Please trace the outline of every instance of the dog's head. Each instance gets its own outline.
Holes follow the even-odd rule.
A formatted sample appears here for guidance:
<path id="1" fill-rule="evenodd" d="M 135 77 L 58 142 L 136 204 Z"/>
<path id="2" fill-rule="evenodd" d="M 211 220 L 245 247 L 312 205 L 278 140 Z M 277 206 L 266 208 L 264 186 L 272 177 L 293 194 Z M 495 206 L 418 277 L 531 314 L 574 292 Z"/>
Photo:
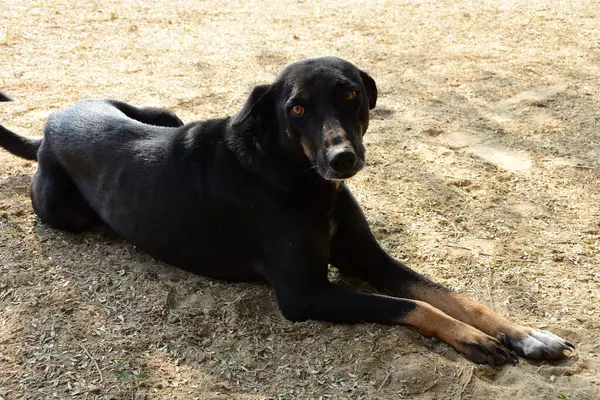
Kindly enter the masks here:
<path id="1" fill-rule="evenodd" d="M 345 60 L 334 57 L 322 57 L 303 60 L 287 66 L 279 75 L 273 84 L 256 86 L 243 108 L 233 120 L 234 125 L 251 119 L 254 125 L 254 129 L 260 136 L 258 141 L 264 143 L 275 135 L 283 148 L 307 158 L 323 178 L 329 180 L 342 180 L 350 178 L 363 168 L 365 161 L 365 152 L 362 141 L 369 125 L 369 110 L 375 107 L 377 99 L 377 89 L 375 81 L 365 72 Z"/>

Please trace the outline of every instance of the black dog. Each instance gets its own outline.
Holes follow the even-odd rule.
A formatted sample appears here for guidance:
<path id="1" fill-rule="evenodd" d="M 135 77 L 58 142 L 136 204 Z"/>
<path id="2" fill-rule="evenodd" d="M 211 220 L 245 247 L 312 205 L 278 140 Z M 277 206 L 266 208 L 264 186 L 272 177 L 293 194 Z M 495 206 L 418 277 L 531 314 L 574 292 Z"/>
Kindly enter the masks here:
<path id="1" fill-rule="evenodd" d="M 1 127 L 0 145 L 16 155 L 39 162 L 31 187 L 32 207 L 42 220 L 59 229 L 77 232 L 103 222 L 130 242 L 165 262 L 201 275 L 228 280 L 266 279 L 273 287 L 283 316 L 293 321 L 312 319 L 344 323 L 366 322 L 409 325 L 428 336 L 440 338 L 473 361 L 495 365 L 518 361 L 512 352 L 536 360 L 565 358 L 574 346 L 553 334 L 512 323 L 480 304 L 428 280 L 385 253 L 372 234 L 358 203 L 343 182 L 364 167 L 365 155 L 362 139 L 368 128 L 369 112 L 377 103 L 377 86 L 369 75 L 343 59 L 329 57 L 303 60 L 285 67 L 273 84 L 256 86 L 237 116 L 184 125 L 170 110 L 139 108 L 114 100 L 84 100 L 49 117 L 43 139 L 25 139 Z M 361 293 L 330 283 L 327 278 L 328 263 L 347 275 L 364 279 L 386 295 Z"/>

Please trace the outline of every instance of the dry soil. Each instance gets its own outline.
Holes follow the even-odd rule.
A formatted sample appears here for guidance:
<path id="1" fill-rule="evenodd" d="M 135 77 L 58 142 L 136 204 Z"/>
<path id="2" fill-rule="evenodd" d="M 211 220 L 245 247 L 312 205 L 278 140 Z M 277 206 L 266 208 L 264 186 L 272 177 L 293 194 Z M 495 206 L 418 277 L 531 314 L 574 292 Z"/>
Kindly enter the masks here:
<path id="1" fill-rule="evenodd" d="M 549 1 L 510 0 L 418 1 L 227 1 L 205 0 L 122 1 L 2 0 L 0 6 L 0 87 L 17 100 L 0 106 L 0 122 L 22 134 L 39 136 L 47 114 L 85 97 L 114 97 L 142 105 L 170 107 L 186 121 L 235 114 L 254 85 L 269 82 L 285 64 L 310 56 L 338 55 L 355 63 L 375 77 L 381 94 L 366 139 L 368 166 L 350 184 L 366 211 L 378 238 L 389 252 L 430 277 L 471 296 L 515 320 L 559 334 L 577 344 L 577 353 L 566 362 L 534 364 L 523 361 L 518 366 L 495 369 L 473 365 L 443 344 L 427 340 L 408 328 L 372 325 L 338 326 L 320 322 L 290 323 L 279 314 L 270 288 L 251 284 L 227 284 L 180 272 L 103 233 L 67 234 L 41 224 L 31 210 L 27 189 L 36 165 L 0 150 L 0 399 L 82 398 L 87 399 L 395 399 L 600 399 L 600 8 L 597 0 Z"/>

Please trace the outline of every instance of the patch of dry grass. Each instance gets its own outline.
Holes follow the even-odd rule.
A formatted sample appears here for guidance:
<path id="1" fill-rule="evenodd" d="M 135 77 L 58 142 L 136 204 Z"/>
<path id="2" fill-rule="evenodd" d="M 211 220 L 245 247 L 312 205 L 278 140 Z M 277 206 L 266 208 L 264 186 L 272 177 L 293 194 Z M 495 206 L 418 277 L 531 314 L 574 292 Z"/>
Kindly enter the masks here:
<path id="1" fill-rule="evenodd" d="M 270 81 L 285 64 L 309 56 L 331 54 L 348 58 L 375 77 L 381 93 L 366 140 L 369 167 L 351 183 L 385 249 L 426 274 L 483 301 L 512 318 L 556 332 L 578 344 L 578 355 L 564 365 L 524 364 L 498 371 L 471 365 L 445 345 L 428 341 L 409 329 L 370 325 L 340 326 L 311 322 L 292 324 L 282 319 L 269 288 L 247 284 L 228 285 L 177 271 L 104 234 L 69 235 L 41 225 L 33 215 L 26 190 L 35 166 L 0 151 L 0 396 L 4 398 L 199 398 L 203 399 L 382 398 L 599 398 L 600 202 L 600 128 L 594 119 L 599 115 L 600 42 L 596 1 L 408 1 L 266 2 L 169 0 L 158 3 L 138 1 L 3 1 L 0 29 L 0 87 L 18 101 L 1 105 L 0 121 L 21 133 L 38 135 L 48 113 L 84 97 L 117 97 L 137 104 L 169 106 L 186 121 L 232 114 L 238 110 L 253 85 Z M 505 158 L 489 157 L 490 148 Z"/>

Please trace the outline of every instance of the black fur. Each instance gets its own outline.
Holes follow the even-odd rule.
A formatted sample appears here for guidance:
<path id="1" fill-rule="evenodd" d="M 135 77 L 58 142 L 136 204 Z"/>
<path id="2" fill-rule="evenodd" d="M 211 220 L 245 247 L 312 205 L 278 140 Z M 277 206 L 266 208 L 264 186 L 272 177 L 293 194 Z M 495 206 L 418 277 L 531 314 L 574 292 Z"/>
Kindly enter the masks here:
<path id="1" fill-rule="evenodd" d="M 101 222 L 135 245 L 167 263 L 201 275 L 233 281 L 263 279 L 273 286 L 282 314 L 291 320 L 317 319 L 348 323 L 367 321 L 386 324 L 411 323 L 423 331 L 436 331 L 419 325 L 425 319 L 413 313 L 433 313 L 421 303 L 404 298 L 361 293 L 330 283 L 326 277 L 329 263 L 345 274 L 363 278 L 381 290 L 399 296 L 420 298 L 421 288 L 435 288 L 439 294 L 447 291 L 386 254 L 374 238 L 362 211 L 343 181 L 355 175 L 365 164 L 365 150 L 361 141 L 369 126 L 369 110 L 376 106 L 378 90 L 374 79 L 347 61 L 332 56 L 297 62 L 286 67 L 272 84 L 256 86 L 237 116 L 185 124 L 169 110 L 136 107 L 116 100 L 88 99 L 49 116 L 43 139 L 25 139 L 1 127 L 0 145 L 16 155 L 40 162 L 31 187 L 32 206 L 42 220 L 62 230 L 81 231 Z M 493 363 L 500 364 L 512 361 L 496 348 L 500 342 L 489 341 L 489 347 L 480 352 L 497 351 Z M 484 354 L 468 354 L 473 360 L 488 360 Z"/>
<path id="2" fill-rule="evenodd" d="M 13 101 L 13 99 L 8 96 L 4 93 L 0 91 L 0 102 L 2 102 Z"/>

